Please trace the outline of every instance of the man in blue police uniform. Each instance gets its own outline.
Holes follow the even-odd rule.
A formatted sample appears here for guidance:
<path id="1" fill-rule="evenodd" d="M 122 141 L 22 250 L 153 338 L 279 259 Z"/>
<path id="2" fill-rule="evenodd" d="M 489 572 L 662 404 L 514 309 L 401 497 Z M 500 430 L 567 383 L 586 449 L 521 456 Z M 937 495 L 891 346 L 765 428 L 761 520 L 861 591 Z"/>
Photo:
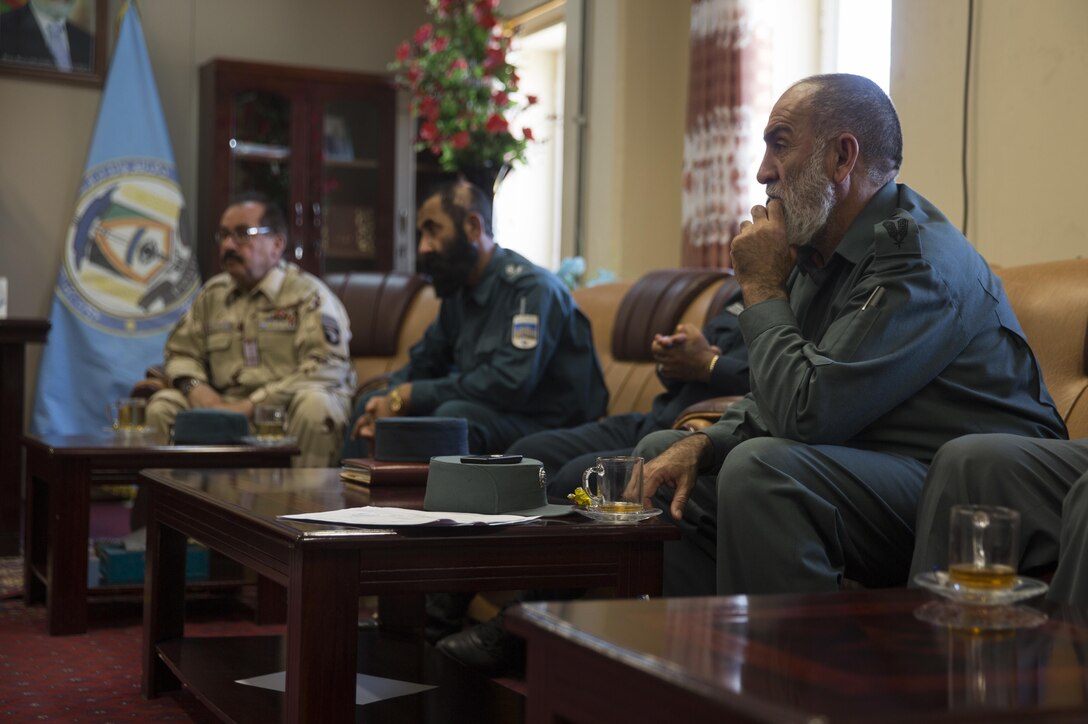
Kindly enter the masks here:
<path id="1" fill-rule="evenodd" d="M 590 325 L 559 278 L 514 252 L 499 247 L 492 238 L 490 201 L 479 188 L 463 182 L 448 185 L 426 199 L 418 211 L 420 270 L 431 278 L 442 305 L 438 316 L 411 351 L 409 363 L 393 374 L 389 388 L 359 400 L 343 457 L 365 456 L 364 438 L 373 438 L 376 420 L 388 416 L 436 416 L 465 418 L 468 423 L 470 453 L 483 454 L 502 452 L 517 438 L 537 431 L 580 424 L 606 413 L 608 394 L 592 340 Z"/>
<path id="2" fill-rule="evenodd" d="M 790 87 L 773 108 L 764 135 L 767 150 L 757 176 L 767 187 L 769 202 L 755 207 L 731 245 L 731 256 L 746 304 L 739 320 L 749 351 L 752 392 L 729 409 L 719 422 L 697 433 L 658 432 L 641 441 L 637 451 L 651 459 L 645 470 L 645 494 L 674 517 L 684 537 L 666 548 L 666 594 L 751 594 L 837 590 L 845 577 L 872 586 L 905 585 L 913 549 L 915 515 L 928 465 L 942 443 L 966 433 L 986 431 L 1054 439 L 1068 436 L 1001 285 L 985 261 L 935 207 L 911 189 L 894 181 L 902 159 L 902 137 L 897 114 L 885 93 L 865 77 L 839 74 L 808 78 Z"/>

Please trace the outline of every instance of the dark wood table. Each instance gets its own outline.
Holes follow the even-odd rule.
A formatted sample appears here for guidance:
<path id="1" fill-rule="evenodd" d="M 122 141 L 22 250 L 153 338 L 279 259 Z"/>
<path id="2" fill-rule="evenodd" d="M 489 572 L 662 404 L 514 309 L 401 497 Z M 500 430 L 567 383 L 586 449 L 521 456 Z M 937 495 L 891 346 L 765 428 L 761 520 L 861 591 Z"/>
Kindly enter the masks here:
<path id="1" fill-rule="evenodd" d="M 824 594 L 522 604 L 507 615 L 507 626 L 528 640 L 527 722 L 611 723 L 652 722 L 749 722 L 784 723 L 1088 721 L 1088 612 L 1037 602 L 1051 618 L 1041 627 L 1006 631 L 975 632 L 937 627 L 916 619 L 913 611 L 931 599 L 928 593 L 914 588 Z"/>
<path id="2" fill-rule="evenodd" d="M 19 437 L 22 433 L 25 413 L 24 398 L 26 386 L 25 373 L 25 347 L 31 343 L 44 343 L 51 325 L 48 321 L 40 319 L 12 319 L 0 319 L 0 556 L 19 555 L 19 539 L 22 492 L 21 456 L 19 446 Z"/>
<path id="3" fill-rule="evenodd" d="M 335 469 L 212 471 L 142 470 L 150 492 L 143 651 L 143 693 L 150 698 L 184 684 L 226 721 L 355 722 L 354 686 L 357 663 L 358 598 L 362 594 L 421 594 L 429 592 L 613 586 L 618 597 L 660 593 L 664 542 L 678 538 L 677 528 L 659 518 L 629 526 L 602 525 L 576 515 L 498 527 L 370 529 L 299 523 L 276 518 L 279 514 L 314 512 L 366 505 L 418 505 L 423 497 L 395 489 L 367 494 L 341 484 Z M 238 668 L 215 663 L 236 662 L 245 643 L 184 637 L 184 559 L 186 538 L 191 537 L 288 588 L 286 639 L 281 661 L 286 671 L 286 694 L 258 691 L 233 683 Z M 275 671 L 280 662 L 268 658 L 250 663 L 248 676 Z"/>
<path id="4" fill-rule="evenodd" d="M 183 446 L 168 445 L 151 434 L 120 435 L 105 431 L 95 435 L 52 435 L 44 436 L 24 435 L 19 439 L 26 451 L 26 503 L 24 509 L 24 599 L 27 605 L 46 603 L 49 635 L 77 634 L 87 631 L 87 570 L 91 487 L 96 485 L 139 484 L 138 470 L 149 467 L 284 467 L 299 451 L 296 445 L 269 448 L 249 445 Z M 103 586 L 94 593 L 116 593 L 125 587 Z M 263 620 L 277 618 L 277 613 L 271 609 L 259 613 Z M 272 598 L 264 596 L 264 604 Z"/>

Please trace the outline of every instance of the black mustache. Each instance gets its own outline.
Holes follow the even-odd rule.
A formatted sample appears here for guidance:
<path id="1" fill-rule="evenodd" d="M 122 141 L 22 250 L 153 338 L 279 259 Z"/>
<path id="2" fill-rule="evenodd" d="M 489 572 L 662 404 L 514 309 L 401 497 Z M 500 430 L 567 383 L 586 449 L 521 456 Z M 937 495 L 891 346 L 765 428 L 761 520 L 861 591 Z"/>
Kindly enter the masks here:
<path id="1" fill-rule="evenodd" d="M 229 260 L 234 260 L 240 262 L 244 261 L 237 253 L 233 251 L 226 251 L 221 257 L 221 263 L 225 263 Z"/>

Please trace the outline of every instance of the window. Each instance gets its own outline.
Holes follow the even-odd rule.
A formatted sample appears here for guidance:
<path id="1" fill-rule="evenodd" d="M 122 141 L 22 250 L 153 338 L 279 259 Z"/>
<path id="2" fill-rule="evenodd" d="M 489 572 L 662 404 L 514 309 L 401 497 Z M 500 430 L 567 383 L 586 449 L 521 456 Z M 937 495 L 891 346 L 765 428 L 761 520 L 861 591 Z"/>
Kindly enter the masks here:
<path id="1" fill-rule="evenodd" d="M 822 72 L 842 72 L 865 76 L 879 85 L 885 92 L 889 92 L 890 66 L 891 0 L 825 0 L 822 4 Z"/>
<path id="2" fill-rule="evenodd" d="M 538 102 L 510 120 L 513 128 L 530 127 L 536 140 L 527 148 L 527 162 L 514 168 L 501 184 L 495 200 L 495 230 L 498 243 L 520 253 L 536 264 L 554 270 L 558 268 L 560 259 L 565 56 L 566 23 L 560 22 L 530 33 L 517 35 L 510 57 L 520 74 L 519 90 L 524 94 L 537 96 Z"/>

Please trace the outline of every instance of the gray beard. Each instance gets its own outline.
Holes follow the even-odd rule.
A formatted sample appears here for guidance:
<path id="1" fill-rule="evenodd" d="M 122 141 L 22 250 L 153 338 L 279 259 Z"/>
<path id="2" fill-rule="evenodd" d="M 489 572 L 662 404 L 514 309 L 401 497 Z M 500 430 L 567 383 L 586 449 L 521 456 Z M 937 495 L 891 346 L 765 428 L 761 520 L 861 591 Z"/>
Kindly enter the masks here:
<path id="1" fill-rule="evenodd" d="M 795 246 L 802 246 L 812 243 L 825 229 L 835 202 L 834 184 L 823 175 L 822 165 L 824 152 L 819 150 L 793 179 L 767 184 L 767 196 L 779 198 L 783 203 L 788 244 Z"/>

